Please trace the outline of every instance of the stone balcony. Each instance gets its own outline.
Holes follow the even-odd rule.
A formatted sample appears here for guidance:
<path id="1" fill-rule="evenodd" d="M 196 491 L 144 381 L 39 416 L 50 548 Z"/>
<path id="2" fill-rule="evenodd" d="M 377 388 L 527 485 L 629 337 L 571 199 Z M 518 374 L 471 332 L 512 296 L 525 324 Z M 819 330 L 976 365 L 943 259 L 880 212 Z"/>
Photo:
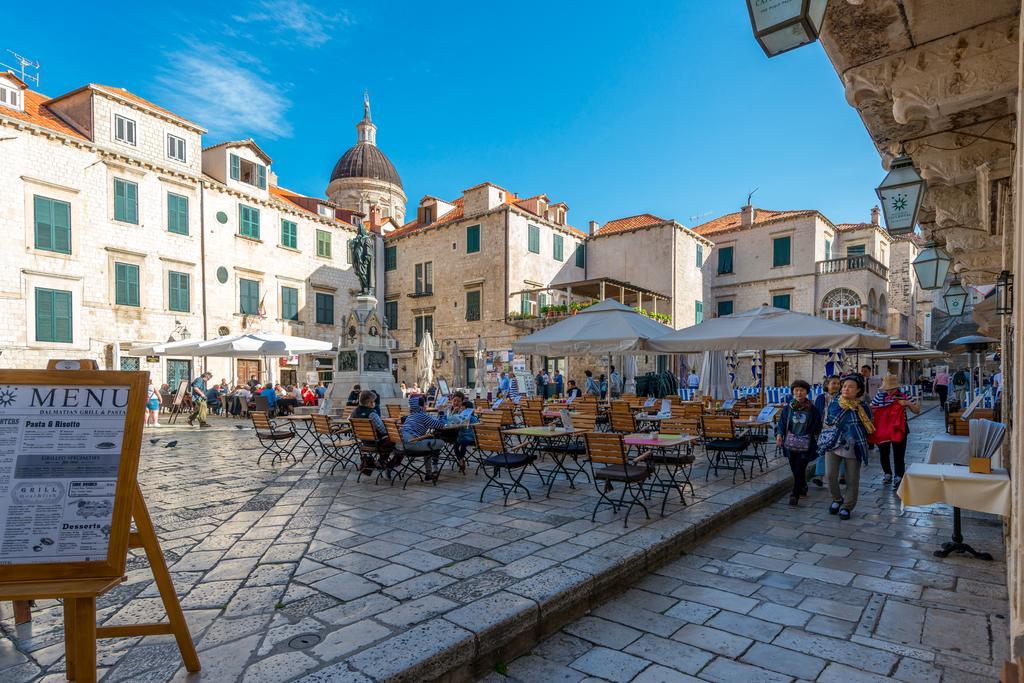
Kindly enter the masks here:
<path id="1" fill-rule="evenodd" d="M 823 275 L 865 270 L 875 274 L 884 279 L 888 279 L 888 268 L 870 255 L 862 254 L 824 260 L 816 262 L 816 274 Z"/>

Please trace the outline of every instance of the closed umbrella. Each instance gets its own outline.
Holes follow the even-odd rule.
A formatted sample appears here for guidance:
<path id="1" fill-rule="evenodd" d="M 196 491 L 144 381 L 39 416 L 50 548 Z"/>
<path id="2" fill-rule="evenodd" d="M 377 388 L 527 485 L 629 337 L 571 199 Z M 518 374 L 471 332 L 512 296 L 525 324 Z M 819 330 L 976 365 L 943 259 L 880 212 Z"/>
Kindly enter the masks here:
<path id="1" fill-rule="evenodd" d="M 703 395 L 708 396 L 716 400 L 725 400 L 732 397 L 732 393 L 729 383 L 725 354 L 720 351 L 706 351 L 703 355 L 699 389 Z"/>
<path id="2" fill-rule="evenodd" d="M 728 351 L 726 357 L 728 369 L 728 374 L 729 386 L 733 391 L 737 388 L 736 374 L 737 362 L 736 351 Z"/>
<path id="3" fill-rule="evenodd" d="M 641 314 L 613 299 L 606 299 L 533 334 L 524 337 L 513 343 L 513 350 L 518 353 L 552 356 L 577 355 L 586 353 L 601 354 L 618 354 L 646 350 L 651 340 L 672 332 L 671 328 Z"/>
<path id="4" fill-rule="evenodd" d="M 420 346 L 417 352 L 416 371 L 416 380 L 425 392 L 433 381 L 433 367 L 434 345 L 430 332 L 424 332 Z"/>
<path id="5" fill-rule="evenodd" d="M 825 366 L 825 376 L 828 377 L 834 375 L 843 375 L 845 358 L 843 349 L 831 348 L 828 352 L 828 357 Z"/>
<path id="6" fill-rule="evenodd" d="M 482 337 L 478 336 L 476 344 L 474 366 L 474 387 L 477 398 L 486 392 L 486 351 L 484 341 Z"/>
<path id="7" fill-rule="evenodd" d="M 624 357 L 623 368 L 623 389 L 624 393 L 635 394 L 636 389 L 637 359 L 635 355 L 629 354 Z"/>

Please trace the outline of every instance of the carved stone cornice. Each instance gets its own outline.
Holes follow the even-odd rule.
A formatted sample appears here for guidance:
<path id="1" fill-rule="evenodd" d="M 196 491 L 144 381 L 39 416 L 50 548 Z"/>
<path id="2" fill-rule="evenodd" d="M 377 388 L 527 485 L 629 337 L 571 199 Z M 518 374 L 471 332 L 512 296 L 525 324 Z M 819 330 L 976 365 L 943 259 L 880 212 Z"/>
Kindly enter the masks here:
<path id="1" fill-rule="evenodd" d="M 1010 144 L 983 139 L 960 133 L 945 133 L 918 140 L 908 141 L 904 146 L 906 152 L 913 158 L 915 166 L 929 185 L 953 185 L 974 181 L 979 167 L 987 166 L 991 179 L 1010 176 L 1012 168 L 1014 150 Z M 1008 117 L 988 124 L 971 126 L 968 132 L 1000 140 L 1010 141 L 1014 138 L 1016 121 L 1014 117 Z"/>

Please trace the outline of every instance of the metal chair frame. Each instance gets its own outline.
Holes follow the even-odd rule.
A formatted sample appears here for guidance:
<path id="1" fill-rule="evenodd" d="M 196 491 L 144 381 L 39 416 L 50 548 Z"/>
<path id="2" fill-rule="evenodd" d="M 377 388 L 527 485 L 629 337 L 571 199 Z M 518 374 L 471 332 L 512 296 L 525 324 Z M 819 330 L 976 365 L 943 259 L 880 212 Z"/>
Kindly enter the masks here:
<path id="1" fill-rule="evenodd" d="M 285 457 L 290 457 L 294 464 L 296 460 L 293 451 L 294 446 L 287 447 L 298 435 L 293 425 L 289 424 L 287 429 L 284 429 L 273 421 L 266 412 L 258 411 L 251 411 L 250 415 L 257 438 L 263 450 L 257 460 L 257 465 L 261 464 L 262 457 L 268 454 L 272 454 L 271 466 L 279 460 L 283 461 Z"/>

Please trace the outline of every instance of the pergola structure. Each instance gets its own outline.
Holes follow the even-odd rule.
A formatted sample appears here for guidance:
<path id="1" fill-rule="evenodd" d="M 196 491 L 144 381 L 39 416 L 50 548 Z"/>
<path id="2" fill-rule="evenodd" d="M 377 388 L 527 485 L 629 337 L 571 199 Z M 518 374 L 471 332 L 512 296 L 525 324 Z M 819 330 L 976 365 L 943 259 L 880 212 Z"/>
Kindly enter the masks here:
<path id="1" fill-rule="evenodd" d="M 530 301 L 537 303 L 544 301 L 553 305 L 589 304 L 611 298 L 625 305 L 652 313 L 671 316 L 671 300 L 669 296 L 625 282 L 611 278 L 594 278 L 550 285 L 546 287 L 530 288 L 511 293 L 511 296 L 528 297 Z"/>

